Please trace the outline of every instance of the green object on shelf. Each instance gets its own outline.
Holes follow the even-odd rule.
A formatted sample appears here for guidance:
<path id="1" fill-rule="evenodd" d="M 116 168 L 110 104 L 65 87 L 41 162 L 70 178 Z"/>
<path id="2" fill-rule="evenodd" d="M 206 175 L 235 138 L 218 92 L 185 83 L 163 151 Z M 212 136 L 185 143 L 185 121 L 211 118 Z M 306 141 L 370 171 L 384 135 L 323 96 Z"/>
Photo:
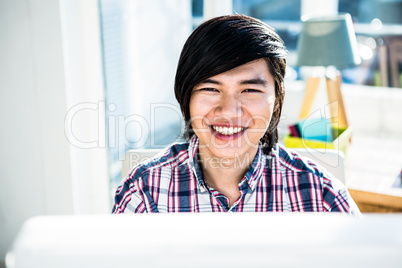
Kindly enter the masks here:
<path id="1" fill-rule="evenodd" d="M 305 139 L 298 137 L 293 137 L 289 135 L 284 138 L 285 147 L 292 148 L 318 149 L 336 149 L 341 151 L 345 154 L 350 143 L 352 131 L 352 127 L 344 128 L 340 128 L 333 125 L 332 128 L 332 133 L 335 138 L 332 142 L 327 142 L 316 140 Z"/>
<path id="2" fill-rule="evenodd" d="M 380 87 L 381 85 L 381 78 L 380 73 L 379 71 L 375 71 L 374 74 L 374 86 L 376 86 Z"/>

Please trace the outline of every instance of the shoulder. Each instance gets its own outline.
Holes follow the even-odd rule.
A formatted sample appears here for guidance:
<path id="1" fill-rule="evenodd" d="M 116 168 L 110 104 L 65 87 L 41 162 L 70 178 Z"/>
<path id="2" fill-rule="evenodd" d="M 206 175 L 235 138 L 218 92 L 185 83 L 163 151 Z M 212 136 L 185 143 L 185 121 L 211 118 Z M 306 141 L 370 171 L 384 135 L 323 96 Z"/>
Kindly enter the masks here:
<path id="1" fill-rule="evenodd" d="M 113 213 L 123 213 L 128 207 L 128 211 L 136 212 L 151 211 L 157 211 L 155 204 L 149 191 L 152 187 L 161 188 L 161 183 L 165 183 L 169 181 L 171 177 L 171 171 L 174 167 L 186 162 L 188 158 L 188 144 L 184 143 L 182 144 L 175 144 L 166 148 L 161 150 L 157 155 L 148 158 L 133 167 L 117 188 L 115 195 L 115 204 L 113 209 Z"/>
<path id="2" fill-rule="evenodd" d="M 304 186 L 299 191 L 307 190 L 306 194 L 301 196 L 316 204 L 313 208 L 318 208 L 318 211 L 331 211 L 346 212 L 357 215 L 360 215 L 359 210 L 347 190 L 344 184 L 323 167 L 310 159 L 302 156 L 295 151 L 287 148 L 281 145 L 277 145 L 271 152 L 272 162 L 275 163 L 282 174 L 282 183 L 287 186 L 290 181 L 294 187 L 295 185 Z M 297 184 L 295 181 L 291 182 L 292 180 L 297 180 Z M 312 197 L 311 193 L 315 193 Z"/>
<path id="3" fill-rule="evenodd" d="M 331 193 L 335 195 L 340 191 L 346 189 L 342 182 L 322 166 L 309 158 L 301 155 L 295 151 L 278 144 L 271 153 L 272 162 L 275 167 L 282 176 L 283 179 L 287 180 L 291 177 L 299 182 L 321 191 L 324 193 Z"/>

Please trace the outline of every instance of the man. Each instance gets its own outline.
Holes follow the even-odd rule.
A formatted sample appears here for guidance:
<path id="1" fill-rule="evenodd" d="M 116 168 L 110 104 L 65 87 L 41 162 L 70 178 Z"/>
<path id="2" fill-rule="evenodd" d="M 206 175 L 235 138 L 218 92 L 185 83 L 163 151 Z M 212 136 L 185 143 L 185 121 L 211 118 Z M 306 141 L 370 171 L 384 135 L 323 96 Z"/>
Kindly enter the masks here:
<path id="1" fill-rule="evenodd" d="M 283 84 L 286 66 L 286 50 L 283 42 L 273 29 L 260 21 L 250 17 L 241 15 L 233 15 L 214 18 L 201 24 L 190 36 L 184 46 L 178 64 L 175 83 L 175 94 L 181 108 L 187 126 L 185 133 L 188 143 L 174 145 L 164 150 L 150 163 L 138 165 L 132 170 L 117 189 L 113 213 L 136 212 L 218 212 L 232 211 L 236 212 L 305 211 L 321 212 L 330 211 L 343 212 L 359 215 L 359 211 L 343 184 L 320 167 L 279 145 L 277 127 L 281 113 L 284 96 L 284 88 Z"/>

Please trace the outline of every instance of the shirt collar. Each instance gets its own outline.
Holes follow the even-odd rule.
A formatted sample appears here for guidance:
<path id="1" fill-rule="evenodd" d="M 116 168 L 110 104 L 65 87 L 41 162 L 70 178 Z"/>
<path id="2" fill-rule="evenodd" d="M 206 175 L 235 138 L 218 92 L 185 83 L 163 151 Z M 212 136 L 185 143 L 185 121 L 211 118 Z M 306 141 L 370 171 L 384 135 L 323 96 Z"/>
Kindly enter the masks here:
<path id="1" fill-rule="evenodd" d="M 246 172 L 245 177 L 246 178 L 250 188 L 254 190 L 257 184 L 258 180 L 261 176 L 263 169 L 265 165 L 265 160 L 267 160 L 263 156 L 261 145 L 258 148 L 257 153 L 249 170 Z"/>
<path id="2" fill-rule="evenodd" d="M 259 145 L 256 155 L 251 166 L 244 176 L 249 186 L 253 191 L 256 186 L 259 178 L 260 178 L 263 171 L 263 167 L 265 166 L 266 157 L 263 156 L 261 145 Z M 198 137 L 195 135 L 190 139 L 188 151 L 190 164 L 190 165 L 197 178 L 198 183 L 205 188 L 205 183 L 203 179 L 202 172 L 197 153 L 199 145 Z M 241 184 L 244 181 L 242 180 Z"/>
<path id="3" fill-rule="evenodd" d="M 196 155 L 198 148 L 199 144 L 199 140 L 197 136 L 195 135 L 194 134 L 190 140 L 188 149 L 189 157 L 193 162 L 194 164 L 194 158 Z"/>
<path id="4" fill-rule="evenodd" d="M 196 178 L 198 183 L 200 186 L 201 191 L 207 191 L 207 187 L 204 181 L 202 173 L 202 170 L 199 164 L 199 161 L 197 152 L 199 145 L 199 140 L 197 136 L 193 134 L 193 136 L 190 140 L 188 150 L 189 160 L 189 164 Z"/>

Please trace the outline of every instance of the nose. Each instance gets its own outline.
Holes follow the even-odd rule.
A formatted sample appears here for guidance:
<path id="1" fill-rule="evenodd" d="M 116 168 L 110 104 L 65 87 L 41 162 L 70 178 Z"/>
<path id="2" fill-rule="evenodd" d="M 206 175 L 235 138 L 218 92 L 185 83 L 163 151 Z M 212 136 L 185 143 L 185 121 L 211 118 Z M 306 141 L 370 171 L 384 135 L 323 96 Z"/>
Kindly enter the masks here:
<path id="1" fill-rule="evenodd" d="M 242 116 L 243 114 L 241 100 L 236 97 L 237 96 L 229 95 L 225 95 L 221 97 L 221 98 L 218 105 L 217 105 L 215 113 L 216 115 L 228 118 L 238 118 Z"/>

